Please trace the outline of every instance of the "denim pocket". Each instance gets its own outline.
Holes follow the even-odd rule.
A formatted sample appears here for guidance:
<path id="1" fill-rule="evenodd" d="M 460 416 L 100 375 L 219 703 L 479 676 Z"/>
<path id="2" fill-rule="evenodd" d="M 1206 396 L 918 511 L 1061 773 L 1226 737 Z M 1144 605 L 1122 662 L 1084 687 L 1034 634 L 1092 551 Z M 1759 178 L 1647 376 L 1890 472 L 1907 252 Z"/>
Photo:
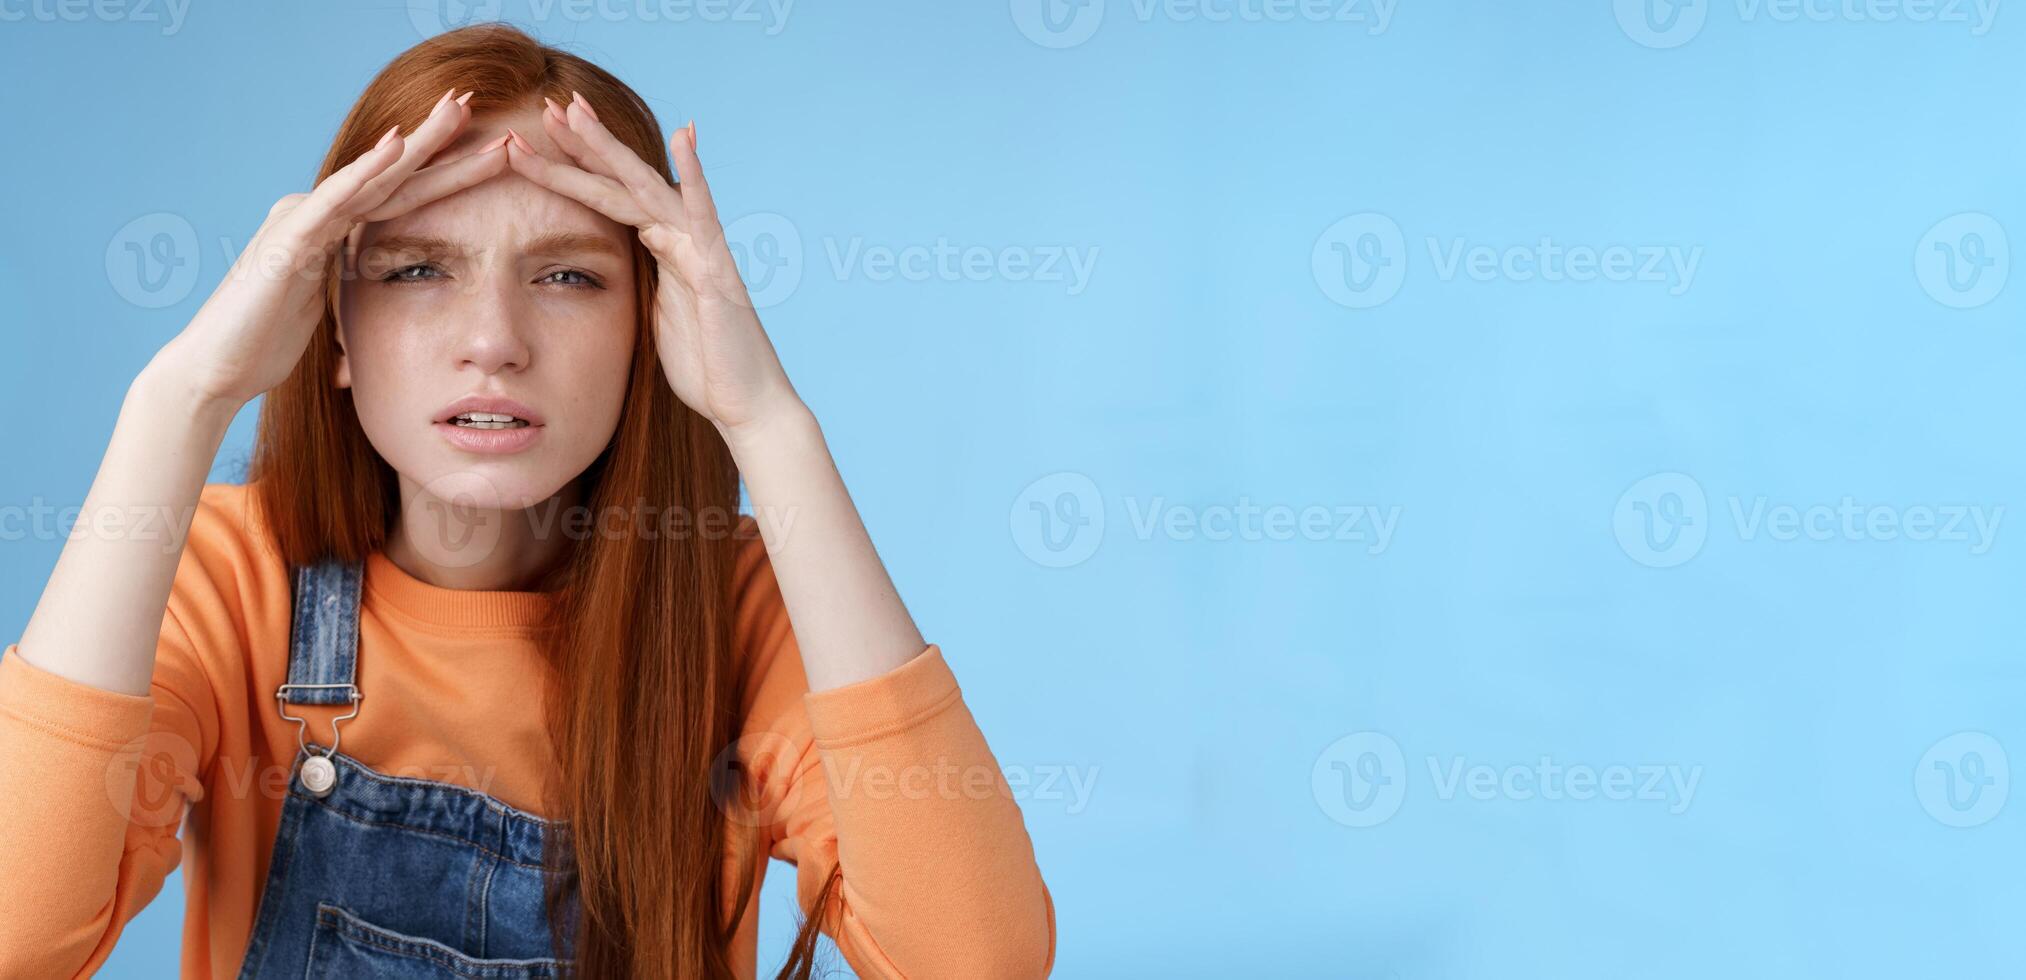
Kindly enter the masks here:
<path id="1" fill-rule="evenodd" d="M 470 956 L 442 943 L 428 939 L 406 935 L 369 923 L 343 908 L 327 903 L 318 903 L 316 928 L 311 941 L 306 978 L 380 978 L 384 980 L 443 980 L 447 978 L 487 978 L 491 980 L 514 980 L 561 977 L 565 961 L 551 958 L 525 959 L 483 959 Z"/>

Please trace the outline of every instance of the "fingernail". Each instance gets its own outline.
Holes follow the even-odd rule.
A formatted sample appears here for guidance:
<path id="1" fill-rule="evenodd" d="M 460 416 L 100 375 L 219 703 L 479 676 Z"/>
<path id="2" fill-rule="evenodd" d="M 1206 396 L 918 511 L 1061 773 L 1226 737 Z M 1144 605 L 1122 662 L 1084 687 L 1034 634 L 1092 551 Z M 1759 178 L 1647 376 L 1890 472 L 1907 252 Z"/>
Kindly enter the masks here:
<path id="1" fill-rule="evenodd" d="M 545 96 L 543 98 L 547 111 L 554 112 L 560 116 L 563 112 L 549 97 Z"/>
<path id="2" fill-rule="evenodd" d="M 524 152 L 533 153 L 534 149 L 530 143 L 516 131 L 510 128 L 507 131 L 509 139 L 516 147 Z"/>
<path id="3" fill-rule="evenodd" d="M 445 104 L 455 95 L 454 86 L 443 94 L 432 108 L 432 113 L 435 109 L 439 109 Z"/>
<path id="4" fill-rule="evenodd" d="M 688 124 L 689 134 L 693 152 L 694 152 L 697 146 L 697 137 L 695 124 L 692 118 Z"/>
<path id="5" fill-rule="evenodd" d="M 581 94 L 573 90 L 572 94 L 575 100 L 581 104 L 584 110 L 594 121 L 598 121 L 598 117 L 591 105 Z"/>
<path id="6" fill-rule="evenodd" d="M 460 106 L 466 105 L 470 99 L 475 93 L 475 89 L 467 92 L 462 96 L 457 98 L 456 101 Z"/>
<path id="7" fill-rule="evenodd" d="M 398 124 L 389 129 L 380 139 L 373 148 L 377 150 L 389 144 L 394 138 L 398 132 L 399 128 Z"/>

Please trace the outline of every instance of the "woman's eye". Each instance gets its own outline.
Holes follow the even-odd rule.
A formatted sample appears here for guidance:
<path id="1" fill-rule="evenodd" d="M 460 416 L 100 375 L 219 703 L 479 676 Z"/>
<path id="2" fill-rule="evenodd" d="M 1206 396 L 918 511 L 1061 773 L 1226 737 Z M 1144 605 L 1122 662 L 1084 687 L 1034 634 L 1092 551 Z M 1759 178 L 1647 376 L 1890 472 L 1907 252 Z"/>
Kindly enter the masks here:
<path id="1" fill-rule="evenodd" d="M 438 277 L 439 271 L 432 266 L 424 264 L 418 264 L 398 268 L 382 278 L 382 282 L 405 282 L 424 281 Z"/>
<path id="2" fill-rule="evenodd" d="M 587 288 L 603 288 L 602 284 L 588 274 L 579 270 L 569 269 L 561 269 L 544 276 L 537 281 L 572 287 Z"/>

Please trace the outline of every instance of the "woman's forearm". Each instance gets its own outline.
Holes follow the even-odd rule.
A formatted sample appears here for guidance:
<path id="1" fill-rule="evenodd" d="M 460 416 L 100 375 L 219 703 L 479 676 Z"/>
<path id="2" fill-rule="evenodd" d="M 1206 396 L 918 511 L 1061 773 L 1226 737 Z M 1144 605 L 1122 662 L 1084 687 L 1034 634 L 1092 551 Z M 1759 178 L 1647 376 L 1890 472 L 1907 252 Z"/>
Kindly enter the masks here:
<path id="1" fill-rule="evenodd" d="M 800 649 L 810 691 L 824 691 L 882 675 L 922 653 L 926 645 L 881 562 L 836 467 L 814 416 L 800 404 L 745 430 L 725 433 L 744 480 Z"/>
<path id="2" fill-rule="evenodd" d="M 236 407 L 198 394 L 174 359 L 173 346 L 155 357 L 129 387 L 99 469 L 53 571 L 23 633 L 16 654 L 40 669 L 105 690 L 142 696 L 149 692 L 159 631 L 191 517 Z"/>

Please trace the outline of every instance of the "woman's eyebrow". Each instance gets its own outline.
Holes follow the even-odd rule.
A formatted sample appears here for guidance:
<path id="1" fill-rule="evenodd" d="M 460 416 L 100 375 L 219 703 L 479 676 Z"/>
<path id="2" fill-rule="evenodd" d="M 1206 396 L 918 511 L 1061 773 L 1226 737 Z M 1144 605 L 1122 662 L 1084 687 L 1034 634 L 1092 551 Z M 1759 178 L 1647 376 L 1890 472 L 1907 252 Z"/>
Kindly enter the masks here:
<path id="1" fill-rule="evenodd" d="M 577 255 L 589 253 L 621 258 L 626 256 L 626 250 L 608 236 L 581 232 L 553 232 L 539 236 L 527 243 L 523 254 L 548 256 Z M 439 236 L 414 234 L 389 235 L 374 241 L 366 250 L 370 252 L 430 256 L 468 255 L 475 251 L 465 245 Z"/>
<path id="2" fill-rule="evenodd" d="M 466 251 L 462 246 L 442 237 L 425 235 L 405 234 L 386 236 L 378 239 L 365 247 L 365 251 L 428 255 L 433 256 L 462 254 Z"/>
<path id="3" fill-rule="evenodd" d="M 528 243 L 525 250 L 527 254 L 555 256 L 560 255 L 595 253 L 622 259 L 625 255 L 622 247 L 604 235 L 575 232 L 555 232 L 540 236 Z"/>

